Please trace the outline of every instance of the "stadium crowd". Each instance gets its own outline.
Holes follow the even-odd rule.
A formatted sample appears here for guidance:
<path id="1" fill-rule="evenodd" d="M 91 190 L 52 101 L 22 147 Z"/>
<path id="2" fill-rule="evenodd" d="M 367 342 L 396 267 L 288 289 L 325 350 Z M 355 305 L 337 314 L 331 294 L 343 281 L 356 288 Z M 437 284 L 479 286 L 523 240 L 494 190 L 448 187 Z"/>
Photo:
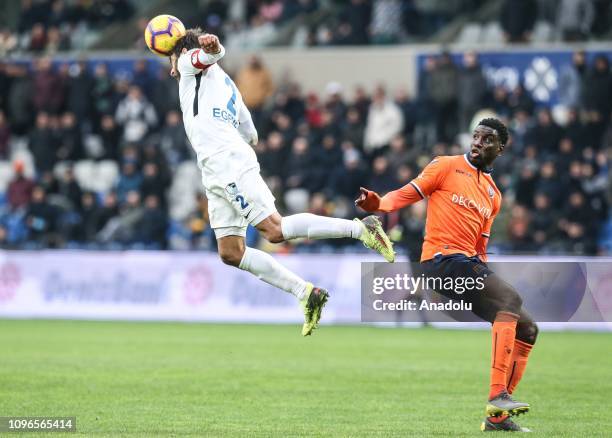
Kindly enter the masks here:
<path id="1" fill-rule="evenodd" d="M 256 148 L 263 174 L 272 189 L 283 212 L 308 211 L 341 217 L 359 215 L 352 202 L 361 185 L 383 193 L 407 183 L 434 155 L 463 153 L 461 133 L 468 131 L 471 118 L 480 108 L 489 108 L 508 122 L 513 140 L 495 170 L 495 178 L 504 194 L 505 205 L 495 223 L 491 248 L 500 252 L 594 254 L 610 252 L 611 229 L 609 220 L 610 180 L 608 161 L 612 148 L 612 79 L 606 56 L 598 56 L 590 66 L 580 51 L 563 72 L 561 103 L 567 109 L 560 125 L 547 108 L 538 106 L 520 86 L 513 90 L 487 87 L 476 53 L 466 53 L 459 66 L 448 53 L 427 58 L 417 97 L 398 89 L 392 94 L 381 85 L 370 95 L 362 88 L 343 90 L 341 84 L 331 82 L 322 94 L 304 93 L 296 83 L 273 84 L 269 71 L 255 56 L 234 75 L 259 130 L 260 141 Z M 167 67 L 162 64 L 157 75 L 149 73 L 146 60 L 135 61 L 131 75 L 111 76 L 104 64 L 90 65 L 83 61 L 55 66 L 44 56 L 31 66 L 0 63 L 0 160 L 10 160 L 13 173 L 0 200 L 0 246 L 12 248 L 49 247 L 75 247 L 214 248 L 214 238 L 207 223 L 206 202 L 200 193 L 174 195 L 179 173 L 195 162 L 182 127 L 175 81 L 167 75 Z M 393 238 L 404 243 L 412 255 L 418 255 L 422 238 L 425 203 L 418 203 L 402 212 L 384 216 L 386 225 Z M 101 177 L 78 177 L 82 163 L 99 163 Z M 348 242 L 298 244 L 298 250 L 337 248 Z M 175 208 L 187 196 L 193 196 L 182 210 Z M 103 187 L 94 185 L 106 179 L 109 183 Z"/>
<path id="2" fill-rule="evenodd" d="M 490 18 L 490 23 L 497 23 L 505 41 L 512 43 L 529 43 L 539 22 L 552 29 L 548 41 L 579 41 L 604 38 L 609 31 L 612 6 L 609 0 L 396 0 L 237 0 L 229 2 L 221 0 L 201 0 L 195 3 L 194 15 L 185 21 L 186 25 L 197 24 L 220 36 L 228 48 L 252 48 L 274 45 L 312 46 L 388 44 L 425 41 L 436 35 L 454 20 L 462 21 L 464 25 L 477 20 L 473 15 L 484 7 L 492 5 L 499 11 Z M 103 29 L 108 23 L 127 20 L 139 16 L 141 4 L 127 0 L 22 0 L 15 26 L 0 26 L 0 54 L 4 56 L 14 53 L 27 52 L 50 54 L 71 49 L 85 49 L 92 43 L 104 48 Z M 140 30 L 134 47 L 145 49 L 141 36 L 149 19 L 142 16 L 135 19 L 134 27 Z"/>

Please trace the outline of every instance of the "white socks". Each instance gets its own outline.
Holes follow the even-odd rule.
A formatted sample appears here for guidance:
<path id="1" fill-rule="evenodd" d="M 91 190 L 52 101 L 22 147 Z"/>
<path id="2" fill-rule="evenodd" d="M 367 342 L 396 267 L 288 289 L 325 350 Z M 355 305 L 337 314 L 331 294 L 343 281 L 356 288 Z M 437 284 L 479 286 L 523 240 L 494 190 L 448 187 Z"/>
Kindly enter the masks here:
<path id="1" fill-rule="evenodd" d="M 301 213 L 281 218 L 281 226 L 283 237 L 287 240 L 298 238 L 320 239 L 333 238 L 341 238 L 348 237 L 357 239 L 361 236 L 363 229 L 362 225 L 355 221 L 348 220 L 315 215 L 308 213 Z"/>
<path id="2" fill-rule="evenodd" d="M 259 279 L 294 295 L 299 299 L 302 299 L 306 291 L 306 281 L 305 281 L 276 261 L 272 256 L 265 252 L 252 248 L 246 247 L 239 268 L 249 272 L 258 277 Z"/>
<path id="3" fill-rule="evenodd" d="M 282 218 L 281 225 L 283 237 L 287 240 L 298 238 L 320 239 L 348 237 L 358 239 L 362 234 L 363 228 L 360 223 L 348 220 L 314 215 L 309 213 L 302 213 Z M 238 268 L 252 273 L 261 280 L 294 295 L 301 300 L 306 292 L 306 282 L 275 260 L 272 256 L 265 252 L 252 248 L 247 247 Z"/>

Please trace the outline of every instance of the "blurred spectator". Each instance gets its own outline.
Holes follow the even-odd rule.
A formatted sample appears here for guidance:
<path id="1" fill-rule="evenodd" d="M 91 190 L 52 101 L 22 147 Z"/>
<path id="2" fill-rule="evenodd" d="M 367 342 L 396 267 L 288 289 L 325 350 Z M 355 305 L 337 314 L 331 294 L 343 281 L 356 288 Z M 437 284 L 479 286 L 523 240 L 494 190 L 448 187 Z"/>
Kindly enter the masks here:
<path id="1" fill-rule="evenodd" d="M 127 162 L 122 165 L 121 172 L 117 185 L 116 190 L 117 195 L 120 202 L 125 202 L 129 192 L 134 192 L 139 193 L 143 180 L 142 175 L 138 172 L 135 164 L 131 162 Z"/>
<path id="2" fill-rule="evenodd" d="M 397 173 L 399 167 L 403 165 L 412 163 L 416 157 L 415 151 L 411 151 L 406 143 L 406 139 L 401 133 L 392 138 L 388 152 L 385 155 L 389 164 L 391 172 L 393 174 Z"/>
<path id="3" fill-rule="evenodd" d="M 73 167 L 67 166 L 61 178 L 58 183 L 58 194 L 63 196 L 70 201 L 73 209 L 77 210 L 81 208 L 82 191 L 78 183 L 75 178 Z"/>
<path id="4" fill-rule="evenodd" d="M 95 230 L 97 234 L 99 232 L 106 227 L 110 220 L 117 216 L 119 212 L 117 196 L 115 192 L 109 192 L 104 196 L 103 203 L 101 207 L 95 211 L 94 219 L 92 219 L 95 224 Z"/>
<path id="5" fill-rule="evenodd" d="M 463 56 L 463 69 L 460 70 L 458 80 L 458 94 L 459 112 L 460 116 L 459 121 L 459 129 L 464 130 L 469 129 L 469 124 L 474 114 L 481 108 L 487 93 L 487 83 L 478 60 L 478 55 L 472 51 L 468 51 Z"/>
<path id="6" fill-rule="evenodd" d="M 48 203 L 46 198 L 46 194 L 43 188 L 39 186 L 35 186 L 32 191 L 32 198 L 27 210 L 25 218 L 26 225 L 29 233 L 29 238 L 42 244 L 54 246 L 57 244 L 56 230 L 58 213 L 55 207 Z"/>
<path id="7" fill-rule="evenodd" d="M 71 65 L 69 69 L 69 73 L 68 90 L 66 98 L 66 109 L 76 116 L 79 125 L 90 120 L 93 105 L 91 99 L 83 97 L 92 95 L 94 84 L 94 80 L 90 74 L 86 61 L 82 59 L 76 63 Z"/>
<path id="8" fill-rule="evenodd" d="M 97 204 L 95 196 L 92 192 L 83 192 L 80 201 L 79 220 L 72 234 L 73 239 L 80 242 L 90 242 L 95 241 L 95 237 L 98 230 L 98 220 L 100 209 Z"/>
<path id="9" fill-rule="evenodd" d="M 258 121 L 261 110 L 268 97 L 270 97 L 274 90 L 274 86 L 271 74 L 268 69 L 264 66 L 260 58 L 256 56 L 251 56 L 246 64 L 238 73 L 236 77 L 236 84 L 242 94 L 244 102 L 253 114 L 254 121 Z"/>
<path id="10" fill-rule="evenodd" d="M 95 111 L 98 116 L 114 113 L 114 106 L 113 102 L 114 96 L 113 83 L 108 73 L 108 68 L 106 64 L 102 63 L 98 63 L 95 67 L 94 72 L 94 81 L 92 93 L 92 99 Z"/>
<path id="11" fill-rule="evenodd" d="M 175 166 L 179 163 L 191 158 L 190 147 L 186 137 L 185 130 L 182 124 L 180 115 L 178 111 L 172 110 L 167 113 L 166 122 L 160 134 L 160 145 L 161 149 L 165 155 L 166 159 L 171 165 Z"/>
<path id="12" fill-rule="evenodd" d="M 157 111 L 159 118 L 163 120 L 170 111 L 176 111 L 180 108 L 178 88 L 178 81 L 169 75 L 168 65 L 162 64 L 158 70 L 157 76 L 154 81 L 154 86 L 150 86 L 151 90 L 150 92 L 151 102 Z"/>
<path id="13" fill-rule="evenodd" d="M 500 20 L 506 41 L 512 43 L 520 43 L 529 41 L 536 21 L 538 10 L 538 3 L 534 0 L 504 0 L 501 11 Z"/>
<path id="14" fill-rule="evenodd" d="M 453 133 L 457 132 L 457 108 L 458 88 L 459 72 L 451 57 L 450 53 L 444 51 L 438 59 L 434 69 L 430 74 L 428 82 L 427 94 L 431 98 L 436 116 L 436 122 L 439 139 L 447 142 L 452 140 Z M 469 90 L 475 93 L 480 93 L 480 90 Z"/>
<path id="15" fill-rule="evenodd" d="M 560 140 L 562 136 L 562 129 L 553 121 L 550 111 L 546 108 L 541 108 L 537 114 L 537 123 L 527 134 L 527 141 L 528 145 L 535 145 L 539 151 L 549 155 L 553 154 L 557 151 Z"/>
<path id="16" fill-rule="evenodd" d="M 602 119 L 607 121 L 612 105 L 612 76 L 610 72 L 609 59 L 604 55 L 599 55 L 595 57 L 592 69 L 588 73 L 584 88 L 584 98 L 583 102 L 585 109 L 597 113 L 598 121 Z"/>
<path id="17" fill-rule="evenodd" d="M 592 0 L 560 0 L 557 11 L 557 30 L 561 35 L 564 41 L 581 41 L 587 38 L 590 33 L 594 18 L 595 11 Z"/>
<path id="18" fill-rule="evenodd" d="M 583 88 L 586 77 L 587 70 L 586 55 L 584 51 L 575 51 L 572 56 L 572 63 L 564 67 L 561 72 L 559 87 L 559 102 L 568 107 L 575 107 L 581 103 Z"/>
<path id="19" fill-rule="evenodd" d="M 0 110 L 0 160 L 7 159 L 9 155 L 9 142 L 11 135 L 10 127 L 9 127 L 4 111 Z"/>
<path id="20" fill-rule="evenodd" d="M 20 208 L 25 207 L 29 204 L 34 186 L 34 182 L 24 175 L 24 163 L 20 161 L 15 161 L 13 165 L 14 175 L 13 179 L 9 182 L 7 190 L 7 198 L 9 206 L 12 210 L 16 210 Z"/>
<path id="21" fill-rule="evenodd" d="M 404 127 L 403 132 L 408 136 L 412 136 L 419 120 L 419 113 L 420 111 L 418 103 L 410 96 L 405 88 L 400 88 L 395 95 L 395 102 L 401 110 L 404 120 Z"/>
<path id="22" fill-rule="evenodd" d="M 340 39 L 336 34 L 335 40 L 338 44 L 355 45 L 364 45 L 369 43 L 369 36 L 367 32 L 371 19 L 372 11 L 372 7 L 369 1 L 361 0 L 352 0 L 344 6 L 339 16 L 340 24 L 337 32 L 343 35 Z"/>
<path id="23" fill-rule="evenodd" d="M 297 137 L 293 142 L 291 152 L 288 158 L 285 170 L 286 174 L 286 189 L 306 189 L 309 191 L 314 191 L 314 182 L 311 177 L 311 173 L 314 166 L 313 156 L 307 139 L 302 137 Z"/>
<path id="24" fill-rule="evenodd" d="M 155 162 L 149 162 L 143 165 L 143 178 L 140 187 L 141 198 L 146 199 L 150 196 L 154 196 L 156 199 L 156 203 L 165 209 L 166 208 L 165 193 L 167 187 L 164 178 L 160 175 L 158 167 Z"/>
<path id="25" fill-rule="evenodd" d="M 116 241 L 125 244 L 132 244 L 138 241 L 139 227 L 140 223 L 145 212 L 141 205 L 141 200 L 138 191 L 132 190 L 125 193 L 125 201 L 121 205 L 118 216 L 112 216 L 98 234 L 98 238 L 104 243 Z"/>
<path id="26" fill-rule="evenodd" d="M 31 132 L 29 136 L 29 148 L 33 155 L 36 171 L 40 173 L 53 169 L 56 161 L 56 143 L 55 138 L 51 129 L 49 115 L 45 112 L 40 112 L 37 114 L 35 127 Z"/>
<path id="27" fill-rule="evenodd" d="M 60 110 L 64 102 L 64 85 L 61 80 L 59 75 L 53 70 L 51 58 L 43 57 L 35 62 L 35 71 L 33 77 L 33 102 L 35 111 L 45 111 L 56 115 Z"/>
<path id="28" fill-rule="evenodd" d="M 109 115 L 105 115 L 101 118 L 100 125 L 100 129 L 99 134 L 103 151 L 102 152 L 101 157 L 118 161 L 119 157 L 119 153 L 120 133 L 113 117 Z"/>
<path id="29" fill-rule="evenodd" d="M 395 178 L 395 173 L 391 171 L 390 172 L 388 159 L 383 156 L 376 157 L 373 162 L 372 175 L 369 182 L 368 188 L 375 191 L 380 194 L 384 194 L 397 188 L 398 184 Z"/>
<path id="30" fill-rule="evenodd" d="M 158 249 L 164 249 L 166 245 L 166 239 L 167 219 L 165 211 L 161 207 L 158 196 L 149 193 L 144 199 L 144 210 L 136 229 L 136 240 L 148 244 L 155 244 Z"/>
<path id="31" fill-rule="evenodd" d="M 81 159 L 83 156 L 81 131 L 78 127 L 75 114 L 70 112 L 66 112 L 61 116 L 59 129 L 57 131 L 57 149 L 56 153 L 58 161 L 75 161 Z"/>
<path id="32" fill-rule="evenodd" d="M 154 108 L 143 94 L 141 89 L 137 86 L 130 86 L 127 96 L 118 104 L 115 116 L 116 122 L 123 126 L 123 140 L 127 142 L 139 142 L 144 138 L 157 121 L 157 116 Z"/>
<path id="33" fill-rule="evenodd" d="M 18 45 L 18 39 L 16 35 L 6 28 L 0 28 L 0 54 L 3 58 L 9 54 L 17 49 Z"/>
<path id="34" fill-rule="evenodd" d="M 373 154 L 388 144 L 394 136 L 402 131 L 404 122 L 402 113 L 398 107 L 394 102 L 387 98 L 385 89 L 380 85 L 375 91 L 372 102 L 369 109 L 364 136 L 364 148 L 369 155 Z"/>
<path id="35" fill-rule="evenodd" d="M 70 49 L 70 41 L 68 37 L 60 32 L 60 29 L 57 27 L 50 27 L 47 32 L 47 36 L 44 51 L 46 55 L 53 55 L 60 51 L 65 51 Z"/>
<path id="36" fill-rule="evenodd" d="M 44 50 L 47 44 L 47 38 L 43 24 L 37 22 L 32 28 L 31 32 L 29 36 L 29 42 L 27 46 L 28 51 L 40 53 Z"/>
<path id="37" fill-rule="evenodd" d="M 336 168 L 331 175 L 325 191 L 330 197 L 339 196 L 352 200 L 359 193 L 359 189 L 368 178 L 368 173 L 360 158 L 359 153 L 350 142 L 343 155 L 343 161 L 342 165 Z"/>

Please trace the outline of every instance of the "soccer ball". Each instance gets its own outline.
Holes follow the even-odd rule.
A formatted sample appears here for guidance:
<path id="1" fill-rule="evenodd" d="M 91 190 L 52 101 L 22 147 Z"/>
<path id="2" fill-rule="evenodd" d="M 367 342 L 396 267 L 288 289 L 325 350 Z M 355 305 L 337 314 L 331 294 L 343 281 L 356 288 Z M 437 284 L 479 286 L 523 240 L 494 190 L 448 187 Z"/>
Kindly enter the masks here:
<path id="1" fill-rule="evenodd" d="M 176 17 L 169 15 L 158 15 L 149 21 L 144 33 L 145 42 L 150 50 L 154 53 L 161 56 L 169 56 L 177 41 L 187 33 L 182 22 Z"/>

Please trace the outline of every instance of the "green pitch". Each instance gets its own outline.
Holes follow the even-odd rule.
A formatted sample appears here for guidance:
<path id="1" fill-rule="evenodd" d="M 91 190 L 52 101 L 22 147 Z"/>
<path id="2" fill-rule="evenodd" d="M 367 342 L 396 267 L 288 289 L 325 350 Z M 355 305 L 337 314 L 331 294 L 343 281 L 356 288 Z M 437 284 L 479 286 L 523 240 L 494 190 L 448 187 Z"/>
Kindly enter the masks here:
<path id="1" fill-rule="evenodd" d="M 389 329 L 366 327 L 322 327 L 309 338 L 302 338 L 299 325 L 287 326 L 37 321 L 5 321 L 0 321 L 0 416 L 76 416 L 78 434 L 104 436 L 307 436 L 483 436 L 479 429 L 487 393 L 490 339 L 488 332 L 423 329 Z M 611 413 L 612 375 L 612 333 L 543 333 L 535 349 L 516 397 L 532 403 L 532 412 L 519 418 L 520 424 L 532 428 L 538 436 L 609 436 L 612 425 Z"/>

